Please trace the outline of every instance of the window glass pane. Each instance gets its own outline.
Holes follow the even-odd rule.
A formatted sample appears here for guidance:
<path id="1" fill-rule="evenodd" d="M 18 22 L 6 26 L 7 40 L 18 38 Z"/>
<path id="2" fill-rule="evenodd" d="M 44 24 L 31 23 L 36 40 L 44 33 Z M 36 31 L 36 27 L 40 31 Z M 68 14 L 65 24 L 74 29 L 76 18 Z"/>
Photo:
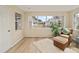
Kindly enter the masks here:
<path id="1" fill-rule="evenodd" d="M 75 21 L 74 19 L 74 27 L 75 29 L 79 29 L 79 13 L 76 13 L 74 17 Z"/>
<path id="2" fill-rule="evenodd" d="M 47 16 L 47 21 L 50 20 L 54 19 L 53 18 L 53 16 Z"/>
<path id="3" fill-rule="evenodd" d="M 42 21 L 43 22 L 47 21 L 46 20 L 46 16 L 38 16 L 38 20 Z"/>
<path id="4" fill-rule="evenodd" d="M 36 18 L 38 18 L 38 16 L 33 16 Z"/>
<path id="5" fill-rule="evenodd" d="M 52 23 L 55 23 L 59 24 L 60 28 L 62 26 L 63 28 L 64 24 L 64 16 L 32 16 L 33 20 L 32 21 L 32 26 L 40 27 L 38 26 L 43 27 L 50 27 Z"/>

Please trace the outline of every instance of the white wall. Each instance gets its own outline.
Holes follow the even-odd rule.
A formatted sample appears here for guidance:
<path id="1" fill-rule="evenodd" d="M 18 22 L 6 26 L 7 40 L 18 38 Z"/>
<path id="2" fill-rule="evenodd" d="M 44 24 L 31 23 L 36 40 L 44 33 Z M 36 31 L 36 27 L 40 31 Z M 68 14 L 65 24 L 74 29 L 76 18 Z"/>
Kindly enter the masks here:
<path id="1" fill-rule="evenodd" d="M 1 15 L 0 18 L 0 47 L 2 47 L 1 43 L 2 35 L 2 24 Z M 0 50 L 1 52 L 1 48 Z M 0 13 L 1 13 L 1 12 L 0 11 Z"/>
<path id="2" fill-rule="evenodd" d="M 42 16 L 51 16 L 55 15 L 58 16 L 56 15 L 62 16 L 63 16 L 63 15 L 67 17 L 66 19 L 66 23 L 67 23 L 68 23 L 69 18 L 68 17 L 68 13 L 62 12 L 27 12 L 25 15 L 25 30 L 24 34 L 25 32 L 25 37 L 52 37 L 52 33 L 50 28 L 37 28 L 39 27 L 35 28 L 30 26 L 29 24 L 29 20 L 28 16 L 36 16 L 34 15 L 39 16 L 41 15 Z M 68 28 L 68 25 L 66 24 L 67 25 Z M 31 19 L 30 18 L 30 20 L 31 20 Z"/>
<path id="3" fill-rule="evenodd" d="M 24 31 L 24 12 L 18 8 L 14 6 L 13 7 L 12 9 L 12 5 L 10 8 L 10 13 L 11 17 L 9 18 L 11 18 L 11 22 L 9 22 L 13 25 L 11 26 L 12 34 L 12 39 L 14 40 L 14 44 L 17 40 L 21 40 L 24 36 L 23 29 Z M 16 12 L 22 15 L 22 30 L 15 30 L 15 14 L 14 16 L 15 13 Z M 12 13 L 12 14 L 11 15 L 11 13 Z M 14 36 L 14 37 L 13 38 L 13 36 Z"/>
<path id="4" fill-rule="evenodd" d="M 0 46 L 0 52 L 4 52 L 2 51 L 4 50 L 9 46 L 6 47 L 5 45 L 8 43 L 6 42 L 8 39 L 8 35 L 7 31 L 9 27 L 8 24 L 9 23 L 7 15 L 8 15 L 7 7 L 3 6 L 0 6 L 0 20 L 1 24 L 1 28 L 0 32 L 1 30 L 0 34 L 1 33 Z M 7 23 L 7 21 L 8 21 L 8 22 Z M 7 37 L 7 38 L 6 39 L 6 37 Z"/>
<path id="5" fill-rule="evenodd" d="M 19 9 L 14 6 L 0 6 L 0 28 L 1 26 L 0 31 L 0 35 L 1 33 L 0 38 L 0 52 L 5 52 L 6 51 L 14 45 L 24 37 L 23 33 L 23 29 L 22 30 L 17 30 L 16 32 L 15 27 L 15 12 L 17 12 L 21 14 L 22 14 L 22 27 L 23 27 L 24 27 L 24 12 L 23 11 Z M 10 33 L 8 33 L 8 30 L 10 30 Z"/>

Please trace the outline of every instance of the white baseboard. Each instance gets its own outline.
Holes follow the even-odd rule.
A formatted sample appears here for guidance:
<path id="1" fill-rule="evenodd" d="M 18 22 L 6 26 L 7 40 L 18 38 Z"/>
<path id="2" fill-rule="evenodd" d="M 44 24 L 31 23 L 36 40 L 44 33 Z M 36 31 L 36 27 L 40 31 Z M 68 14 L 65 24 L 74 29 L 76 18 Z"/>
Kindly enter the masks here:
<path id="1" fill-rule="evenodd" d="M 25 37 L 21 37 L 15 41 L 11 46 L 10 48 L 14 46 L 15 45 Z"/>
<path id="2" fill-rule="evenodd" d="M 25 37 L 20 37 L 20 38 L 16 40 L 13 44 L 4 51 L 1 53 L 4 53 L 14 46 L 21 40 Z"/>

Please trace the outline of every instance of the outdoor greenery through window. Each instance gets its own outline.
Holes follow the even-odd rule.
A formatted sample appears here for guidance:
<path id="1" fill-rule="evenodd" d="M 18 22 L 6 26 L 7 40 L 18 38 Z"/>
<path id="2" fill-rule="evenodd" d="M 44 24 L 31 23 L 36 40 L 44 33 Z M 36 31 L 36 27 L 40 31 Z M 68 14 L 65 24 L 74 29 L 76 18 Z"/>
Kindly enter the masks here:
<path id="1" fill-rule="evenodd" d="M 75 29 L 79 29 L 79 13 L 76 13 L 74 16 L 74 27 Z"/>
<path id="2" fill-rule="evenodd" d="M 32 16 L 32 20 L 33 18 L 32 22 L 32 26 L 37 27 L 50 27 L 52 23 L 56 23 L 60 25 L 58 26 L 64 26 L 64 16 Z"/>

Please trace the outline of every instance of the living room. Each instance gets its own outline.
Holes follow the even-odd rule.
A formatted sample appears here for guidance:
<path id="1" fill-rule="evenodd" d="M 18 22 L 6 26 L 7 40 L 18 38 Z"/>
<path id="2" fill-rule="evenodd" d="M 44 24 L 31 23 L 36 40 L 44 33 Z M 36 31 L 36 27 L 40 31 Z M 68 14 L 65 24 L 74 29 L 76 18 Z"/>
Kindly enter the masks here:
<path id="1" fill-rule="evenodd" d="M 72 48 L 71 46 L 73 46 L 73 44 L 71 41 L 72 45 L 71 43 L 68 47 L 65 47 L 64 51 L 58 47 L 53 45 L 53 38 L 59 36 L 59 35 L 56 36 L 52 35 L 52 28 L 50 28 L 51 26 L 51 24 L 48 24 L 48 21 L 50 22 L 49 23 L 54 22 L 54 23 L 59 21 L 61 22 L 57 24 L 60 24 L 60 27 L 69 29 L 72 29 L 73 31 L 72 37 L 74 38 L 75 39 L 74 37 L 78 36 L 78 23 L 79 25 L 78 19 L 79 11 L 78 13 L 79 9 L 79 5 L 52 5 L 48 6 L 48 5 L 43 6 L 45 5 L 38 6 L 40 5 L 23 5 L 9 6 L 5 5 L 7 6 L 0 6 L 0 13 L 1 17 L 0 18 L 4 20 L 0 20 L 1 24 L 0 22 L 1 27 L 0 25 L 1 29 L 0 27 L 1 31 L 0 29 L 1 34 L 0 35 L 0 39 L 2 39 L 0 43 L 1 47 L 0 45 L 0 52 L 9 52 L 7 53 L 14 52 L 18 52 L 16 53 L 20 52 L 29 53 L 35 52 L 34 53 L 36 52 L 41 53 L 39 52 L 46 53 L 53 53 L 57 52 L 55 53 L 66 52 L 72 52 L 70 53 L 76 52 L 74 53 L 79 52 L 79 48 L 78 47 L 79 43 L 76 43 L 75 41 L 75 47 Z M 61 38 L 62 40 L 65 38 Z M 50 19 L 50 21 L 48 20 Z M 51 21 L 52 20 L 54 21 Z"/>

